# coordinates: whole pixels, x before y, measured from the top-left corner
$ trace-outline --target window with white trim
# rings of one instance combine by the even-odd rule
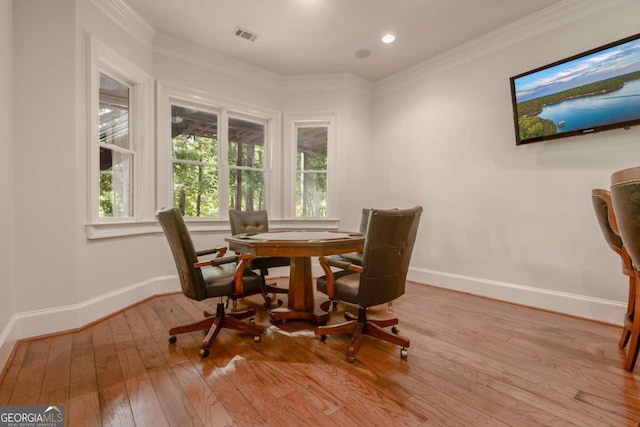
[[[328,138],[329,122],[300,122],[294,124],[294,132],[296,151],[296,184],[295,217],[327,217],[327,198],[328,194],[327,183],[327,168]]]
[[[112,229],[104,235],[96,231],[101,225],[147,221],[153,218],[153,139],[153,79],[145,72],[96,39],[91,38],[89,56],[90,61],[88,83],[89,142],[88,193],[89,238],[121,235]],[[125,234],[132,232],[130,228]]]
[[[336,163],[334,159],[335,154],[335,133],[337,114],[332,112],[325,113],[285,113],[285,124],[287,131],[285,135],[285,143],[286,167],[284,184],[286,215],[293,219],[311,219],[315,221],[321,219],[331,219],[335,214],[335,171]]]
[[[266,124],[261,122],[244,118],[228,117],[228,154],[229,176],[229,209],[247,211],[266,210],[265,198],[266,192],[266,149]]]
[[[133,217],[133,191],[135,158],[136,154],[131,144],[130,133],[129,97],[131,90],[129,86],[106,74],[101,72],[99,76],[99,140],[100,144],[99,153],[99,217]]]
[[[219,213],[219,174],[218,117],[218,113],[175,105],[171,105],[171,137],[173,198],[173,206],[178,207],[184,216],[193,217],[217,217]]]
[[[228,209],[250,211],[269,209],[270,204],[277,205],[273,198],[274,193],[267,186],[272,182],[270,149],[274,134],[278,129],[277,112],[264,111],[208,100],[196,95],[191,96],[188,89],[165,88],[164,84],[159,84],[159,178],[160,189],[158,198],[166,206],[178,207],[186,218],[223,219],[228,218]],[[164,179],[161,172],[163,168],[165,153],[170,161],[170,171]],[[161,125],[168,122],[169,126]]]

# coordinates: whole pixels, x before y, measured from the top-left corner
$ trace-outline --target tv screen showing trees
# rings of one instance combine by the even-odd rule
[[[516,139],[517,145],[591,133],[609,129],[624,128],[640,124],[640,34],[632,36],[510,78]]]

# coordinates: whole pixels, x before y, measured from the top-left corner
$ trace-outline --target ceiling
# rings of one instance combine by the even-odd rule
[[[558,0],[179,0],[125,0],[128,5],[160,33],[200,46],[280,75],[330,73],[349,73],[367,80],[376,81],[381,79],[562,1]],[[237,26],[260,36],[254,42],[234,35]],[[389,31],[396,36],[396,41],[389,45],[381,43],[381,37]],[[357,58],[355,53],[362,50],[371,52],[366,58]]]

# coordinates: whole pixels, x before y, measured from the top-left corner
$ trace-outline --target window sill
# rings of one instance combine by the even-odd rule
[[[162,231],[159,224],[155,221],[135,221],[130,222],[97,223],[85,225],[86,238],[89,240],[109,238],[138,235],[151,234]]]
[[[86,239],[91,240],[106,239],[111,238],[162,233],[162,229],[157,221],[133,221],[129,222],[98,223],[85,225]],[[312,219],[269,220],[270,231],[300,230],[298,229],[311,230],[338,230],[340,221],[336,219]],[[230,228],[228,220],[194,219],[186,219],[187,226],[190,232],[198,233],[209,232],[230,234]]]

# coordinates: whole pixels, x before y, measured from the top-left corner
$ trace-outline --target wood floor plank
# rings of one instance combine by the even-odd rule
[[[79,331],[18,342],[0,378],[0,405],[64,403],[67,426],[93,426],[198,425],[209,426],[323,425],[522,426],[637,426],[640,421],[640,372],[628,373],[623,368],[625,353],[616,347],[621,328],[409,282],[404,296],[388,306],[373,307],[368,315],[398,316],[401,334],[412,340],[407,361],[399,359],[399,347],[366,336],[354,364],[345,360],[349,337],[337,335],[320,341],[309,323],[292,321],[276,326],[270,324],[260,295],[239,300],[239,307],[256,309],[255,321],[266,328],[259,344],[250,335],[224,329],[211,345],[209,358],[201,359],[199,352],[204,332],[181,334],[175,344],[168,343],[169,328],[201,320],[205,309],[213,311],[217,300],[193,301],[178,293],[153,297]],[[329,324],[344,321],[344,312],[354,307],[340,302],[338,310],[330,315]]]
[[[270,412],[264,413],[260,413],[238,389],[228,376],[229,371],[233,371],[233,366],[219,367],[208,360],[202,362],[203,369],[201,371],[206,382],[227,411],[238,425],[247,426],[260,426],[270,423]],[[194,364],[198,363],[194,361]]]
[[[124,312],[123,314],[134,342],[140,354],[141,359],[147,369],[151,369],[162,366],[166,366],[166,362],[161,349],[157,344],[150,331],[147,327],[137,306]]]
[[[126,388],[133,416],[137,425],[146,425],[169,426],[167,420],[162,416],[163,410],[149,375],[141,353],[127,322],[125,313],[120,313],[109,320],[116,344],[118,358],[122,373],[122,377]]]
[[[0,405],[7,406],[10,400],[16,384],[19,378],[19,374],[21,366],[28,348],[28,342],[17,342],[14,347],[11,358],[9,360],[7,365],[0,376],[0,401]]]
[[[93,326],[93,339],[95,351],[96,376],[97,380],[102,425],[109,426],[136,425],[131,407],[120,365],[116,347],[109,323],[109,321],[103,321]]]
[[[73,334],[72,339],[70,382],[69,391],[69,405],[65,411],[69,426],[97,426],[101,425],[100,405],[97,381],[93,342],[93,328],[88,328]]]
[[[8,404],[11,405],[36,405],[39,400],[41,391],[42,384],[46,370],[46,364],[49,354],[51,338],[42,338],[44,339],[30,341],[18,374],[19,378],[15,386]]]
[[[171,366],[172,373],[177,379],[186,397],[189,401],[197,414],[201,422],[205,425],[230,426],[234,424],[233,418],[225,408],[214,392],[191,363],[188,362],[183,364],[179,364]]]
[[[352,411],[367,419],[374,419],[385,425],[416,425],[423,421],[404,409],[396,402],[384,393],[379,392],[376,388],[345,371],[332,365],[322,364],[299,364],[298,369],[304,370],[305,374],[314,381],[332,385],[328,387],[341,402]]]
[[[177,380],[166,367],[159,367],[148,371],[156,393],[169,425],[176,426],[200,426],[204,425],[200,418],[180,386]]]
[[[38,405],[68,407],[69,395],[71,362],[72,336],[68,334],[58,335],[52,338],[40,395]]]

